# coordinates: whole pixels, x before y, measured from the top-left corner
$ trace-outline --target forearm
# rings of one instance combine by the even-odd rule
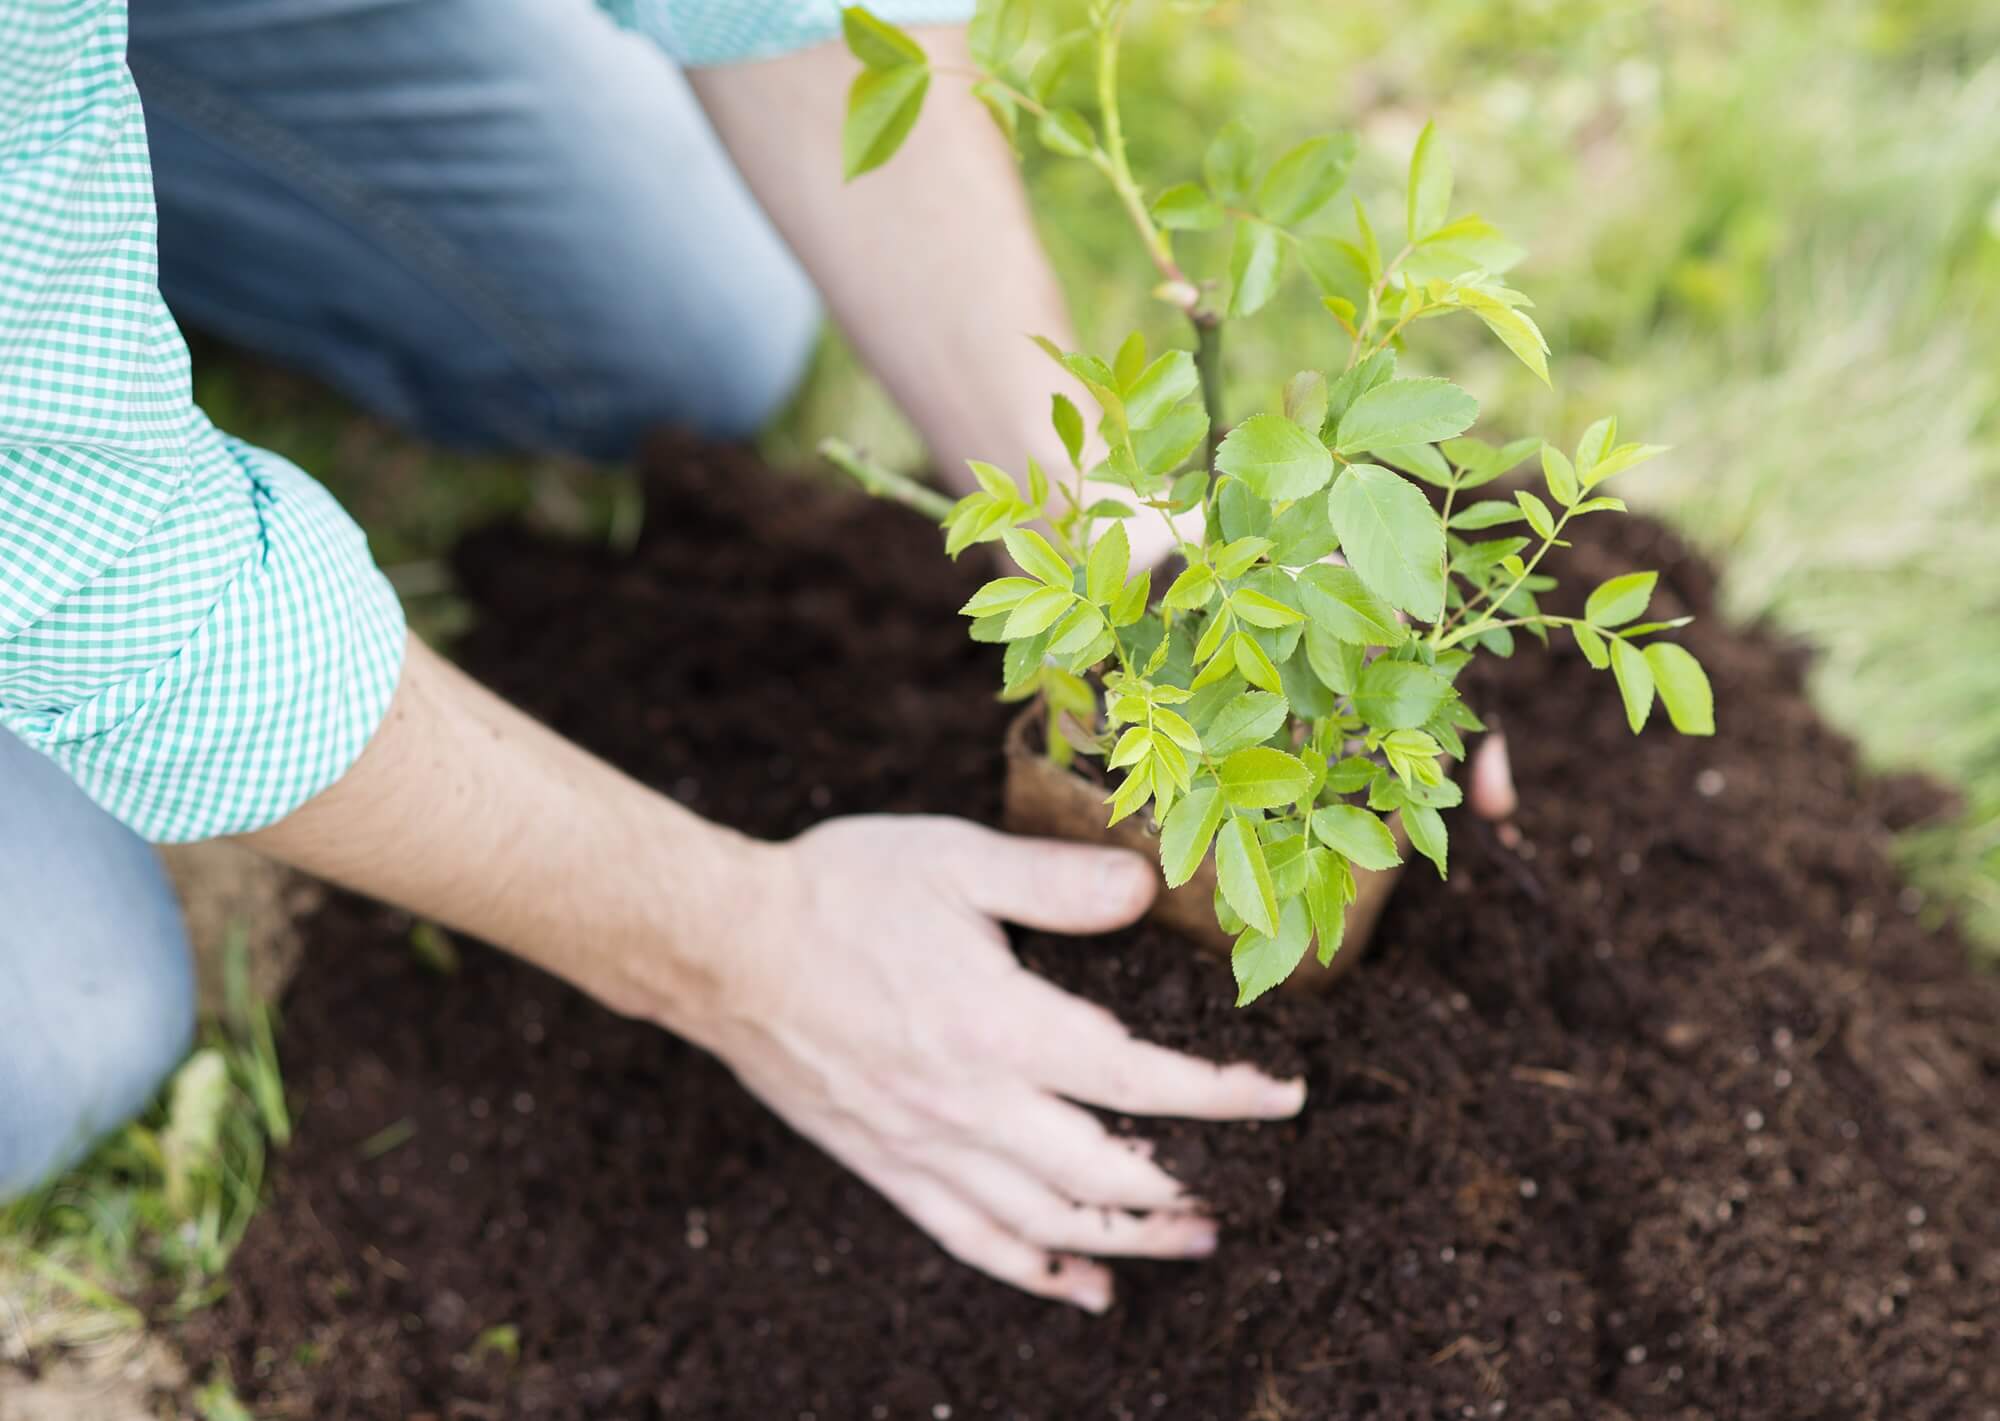
[[[358,761],[339,781],[279,822],[243,837],[243,842],[298,868],[494,943],[588,990],[615,1009],[658,1017],[664,1002],[676,1028],[699,1037],[698,1020],[719,989],[712,967],[718,925],[740,910],[742,884],[772,849],[706,822],[556,735],[475,683],[411,637],[393,706]]]
[[[1050,392],[1061,388],[1081,401],[1081,391],[1025,337],[1031,333],[1075,346],[1061,292],[1035,232],[1012,154],[966,83],[948,73],[937,76],[920,121],[896,160],[850,184],[841,177],[840,132],[846,92],[857,66],[839,45],[828,45],[772,61],[694,71],[693,86],[754,193],[804,263],[843,330],[931,446],[940,474],[961,490],[972,485],[964,460],[977,457],[1015,468],[1032,452],[1057,475],[1065,455],[1046,422]],[[918,29],[917,36],[940,68],[969,68],[962,29]]]

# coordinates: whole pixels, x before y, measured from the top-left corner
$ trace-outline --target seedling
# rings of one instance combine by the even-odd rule
[[[1620,440],[1612,418],[1593,423],[1570,451],[1530,436],[1499,445],[1471,435],[1479,402],[1449,379],[1400,375],[1397,356],[1417,322],[1469,313],[1546,383],[1548,344],[1505,274],[1523,254],[1480,216],[1452,212],[1453,168],[1435,129],[1426,127],[1410,159],[1403,211],[1380,224],[1357,196],[1345,227],[1334,217],[1358,144],[1349,132],[1313,137],[1266,162],[1240,119],[1213,137],[1193,178],[1150,189],[1132,173],[1120,123],[1117,62],[1131,0],[1092,0],[1087,21],[1023,61],[1034,0],[982,0],[971,31],[972,87],[1006,133],[1099,170],[1158,276],[1153,294],[1186,316],[1193,347],[1151,352],[1135,332],[1108,359],[1037,341],[1095,404],[1094,444],[1079,406],[1057,392],[1050,415],[1069,465],[1052,473],[1030,457],[1021,476],[974,461],[979,490],[951,505],[830,440],[824,452],[873,491],[940,514],[948,554],[997,540],[1021,572],[984,584],[964,606],[974,640],[1005,644],[1003,696],[1046,705],[1048,754],[1097,758],[1108,780],[1109,822],[1150,813],[1167,884],[1184,884],[1214,852],[1217,921],[1232,937],[1239,1006],[1286,979],[1313,948],[1324,965],[1338,952],[1357,870],[1385,870],[1401,861],[1389,814],[1442,876],[1448,867],[1446,811],[1463,798],[1445,763],[1465,756],[1462,734],[1484,728],[1454,685],[1474,654],[1511,655],[1517,635],[1571,635],[1593,668],[1610,669],[1635,734],[1657,698],[1680,733],[1713,733],[1712,689],[1694,657],[1664,634],[1689,619],[1644,620],[1656,583],[1652,571],[1617,576],[1591,592],[1581,619],[1546,614],[1537,600],[1556,584],[1538,568],[1578,519],[1626,511],[1602,486],[1663,450]],[[1303,370],[1285,383],[1276,405],[1226,426],[1221,397],[1222,329],[1270,305],[1295,263],[1317,287],[1337,368]],[[887,162],[913,127],[936,69],[908,34],[855,6],[844,11],[846,40],[860,63],[843,129],[849,178]],[[1151,569],[1131,567],[1129,520],[1161,517],[1179,530],[1198,509],[1206,532],[1178,541],[1186,567],[1156,593]],[[1200,280],[1181,265],[1176,235],[1230,227],[1226,279]],[[1468,497],[1534,458],[1546,493]],[[1073,69],[1089,73],[1095,116],[1058,102]],[[1085,479],[1117,485],[1125,497],[1089,497]]]

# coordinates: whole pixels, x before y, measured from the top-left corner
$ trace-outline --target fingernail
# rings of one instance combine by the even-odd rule
[[[1217,1228],[1212,1223],[1199,1227],[1191,1234],[1186,1251],[1188,1257],[1206,1257],[1212,1255],[1218,1246],[1219,1236]]]
[[[1105,902],[1122,905],[1131,904],[1135,910],[1151,900],[1155,890],[1152,871],[1131,853],[1121,850],[1105,855],[1100,873],[1100,889]]]
[[[1303,1078],[1295,1078],[1289,1081],[1273,1083],[1266,1093],[1267,1106],[1273,1115],[1288,1117],[1296,1114],[1302,1109],[1306,1099],[1306,1086]]]
[[[1088,1284],[1079,1287],[1072,1294],[1072,1299],[1077,1305],[1094,1314],[1100,1315],[1108,1311],[1111,1304],[1110,1292],[1107,1286],[1100,1284]]]

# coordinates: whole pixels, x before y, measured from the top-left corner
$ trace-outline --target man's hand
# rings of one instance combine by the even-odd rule
[[[1098,933],[1130,923],[1152,899],[1155,875],[1131,853],[1011,837],[954,819],[881,816],[829,821],[781,848],[733,946],[731,969],[695,1020],[664,999],[661,1020],[713,1049],[778,1114],[871,1184],[956,1257],[1018,1288],[1101,1312],[1112,1300],[1108,1270],[1075,1254],[1200,1258],[1215,1248],[1215,1225],[1137,1142],[1114,1138],[1074,1100],[1124,1113],[1219,1119],[1290,1117],[1304,1103],[1303,1083],[1274,1081],[1246,1065],[1216,1066],[1134,1040],[1110,1013],[1065,993],[1018,965],[996,920],[1067,933]]]

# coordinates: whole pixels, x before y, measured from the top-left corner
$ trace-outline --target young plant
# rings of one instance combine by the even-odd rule
[[[1594,590],[1580,619],[1546,614],[1537,601],[1555,582],[1537,569],[1577,519],[1625,510],[1602,486],[1662,450],[1620,440],[1613,419],[1599,420],[1567,452],[1532,436],[1497,445],[1471,435],[1479,403],[1450,380],[1400,375],[1397,355],[1416,322],[1469,312],[1546,383],[1546,341],[1503,274],[1523,254],[1481,217],[1452,213],[1452,165],[1429,126],[1410,159],[1405,202],[1388,239],[1357,196],[1348,232],[1327,230],[1358,146],[1347,132],[1310,138],[1264,164],[1249,128],[1233,121],[1206,147],[1199,176],[1150,191],[1131,172],[1120,123],[1117,61],[1131,0],[1092,0],[1086,21],[1023,61],[1033,0],[982,0],[971,33],[974,90],[1012,141],[1029,129],[1047,150],[1096,167],[1131,223],[1159,278],[1153,294],[1186,315],[1193,348],[1151,352],[1136,332],[1108,359],[1037,342],[1090,396],[1101,460],[1088,461],[1085,415],[1060,392],[1050,414],[1070,466],[1056,478],[1030,458],[1023,478],[975,461],[979,490],[951,505],[829,440],[826,454],[873,491],[942,513],[947,553],[998,540],[1021,573],[988,582],[964,606],[974,640],[1004,644],[1004,696],[1045,702],[1049,755],[1099,757],[1110,783],[1109,822],[1149,812],[1168,885],[1183,884],[1215,853],[1217,921],[1231,935],[1239,1006],[1284,980],[1314,946],[1323,965],[1339,950],[1356,869],[1392,869],[1402,857],[1385,815],[1397,815],[1411,845],[1446,873],[1446,811],[1463,798],[1444,763],[1464,756],[1462,733],[1484,728],[1454,685],[1475,653],[1512,654],[1516,635],[1570,634],[1594,668],[1611,670],[1635,733],[1658,698],[1682,734],[1713,733],[1712,690],[1693,656],[1661,635],[1688,619],[1644,621],[1657,574],[1628,573]],[[1222,431],[1221,328],[1270,304],[1294,259],[1319,289],[1338,368],[1303,370],[1285,383],[1278,403]],[[849,178],[887,162],[915,123],[934,70],[910,36],[857,7],[844,11],[846,40],[864,68],[854,83],[843,136]],[[1198,511],[1206,532],[1179,545],[1187,566],[1156,592],[1150,569],[1131,567],[1126,521]],[[1230,226],[1227,281],[1195,279],[1180,265],[1176,234]],[[1468,497],[1536,457],[1546,494]],[[1057,103],[1066,74],[1090,74],[1094,116]],[[1085,477],[1120,485],[1130,499],[1086,499]]]

